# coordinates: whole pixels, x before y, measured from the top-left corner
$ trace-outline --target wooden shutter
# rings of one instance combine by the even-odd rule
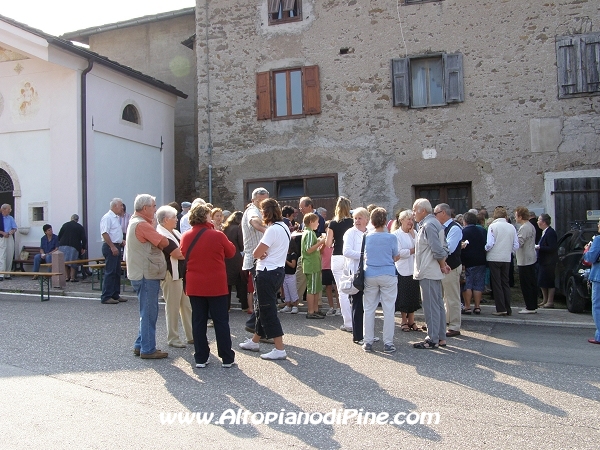
[[[319,73],[319,66],[305,66],[302,71],[303,81],[303,97],[304,105],[303,110],[304,114],[309,115],[320,114],[321,112],[320,92]]]
[[[564,37],[556,39],[556,49],[558,77],[559,99],[580,92],[581,92],[581,75],[580,40],[574,37]]]
[[[410,76],[409,71],[409,58],[398,58],[396,59],[392,59],[392,80],[393,106],[409,106],[410,102],[409,101],[409,80]]]
[[[452,54],[444,54],[443,58],[444,68],[445,94],[445,99],[447,103],[456,103],[464,101],[463,67],[463,55],[460,53],[456,53]]]
[[[283,1],[283,11],[286,12],[294,10],[296,0],[280,0]]]
[[[595,92],[600,92],[600,33],[596,33],[594,34],[586,35],[581,37],[581,56],[583,72],[582,75],[582,92],[594,93]]]
[[[282,0],[268,0],[269,14],[273,14],[278,13],[279,9],[280,1]]]
[[[262,72],[256,74],[257,103],[256,101],[257,111],[257,116],[258,120],[265,120],[271,118],[271,105],[270,72]]]

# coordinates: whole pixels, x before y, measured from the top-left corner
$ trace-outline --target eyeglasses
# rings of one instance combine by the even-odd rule
[[[443,212],[444,211],[436,211],[438,212],[433,212],[433,214],[437,216],[439,214]]]

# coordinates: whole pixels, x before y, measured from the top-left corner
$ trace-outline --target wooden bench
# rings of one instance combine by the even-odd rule
[[[15,271],[20,270],[21,272],[25,272],[24,266],[25,264],[34,265],[34,258],[36,254],[40,254],[41,247],[23,246],[19,255],[19,259],[13,259],[12,270]],[[20,255],[24,252],[28,252],[28,256],[27,259],[20,259]]]
[[[92,290],[102,290],[103,286],[103,276],[106,263],[98,263],[94,264],[87,264],[82,267],[89,268],[92,272]],[[121,261],[121,269],[125,272],[127,267],[125,261]],[[125,279],[121,278],[121,286],[125,292]],[[95,287],[96,283],[100,283],[98,288]]]
[[[45,272],[41,273],[33,273],[38,276],[40,288],[40,294],[42,302],[50,300],[50,282],[52,277],[61,275],[63,273],[57,272],[58,273],[50,272]],[[4,272],[0,272],[0,274],[4,275],[13,276],[32,276],[32,272],[16,271],[12,272],[6,271]]]

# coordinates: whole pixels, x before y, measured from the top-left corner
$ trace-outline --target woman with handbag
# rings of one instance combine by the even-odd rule
[[[361,249],[364,235],[366,231],[369,218],[369,213],[365,208],[361,207],[353,211],[354,226],[344,233],[343,238],[343,255],[345,258],[345,269],[352,274],[356,274],[358,270],[361,253]],[[359,291],[351,296],[351,310],[352,328],[342,325],[341,329],[352,333],[354,342],[361,345],[363,344],[363,291]]]
[[[235,364],[235,353],[232,349],[229,324],[228,301],[229,296],[225,263],[225,259],[233,257],[236,251],[235,246],[228,239],[223,232],[216,230],[210,220],[211,211],[209,207],[203,204],[197,204],[189,211],[189,223],[193,228],[183,234],[181,242],[181,250],[186,259],[185,288],[190,300],[192,308],[192,323],[195,351],[194,357],[196,364],[196,368],[205,368],[209,361],[210,351],[206,334],[207,330],[208,312],[213,321],[217,344],[218,354],[222,361],[222,367],[229,368]]]
[[[383,334],[384,352],[391,353],[397,351],[393,343],[395,322],[394,313],[397,290],[397,281],[395,262],[400,259],[397,237],[389,233],[386,227],[387,219],[386,209],[378,207],[371,212],[370,220],[375,230],[365,235],[364,258],[364,339],[363,350],[371,353],[374,340],[375,311],[380,301],[384,315]]]

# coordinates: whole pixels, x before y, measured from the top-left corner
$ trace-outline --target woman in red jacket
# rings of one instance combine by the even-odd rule
[[[210,351],[206,334],[207,328],[208,312],[213,321],[217,344],[218,354],[222,361],[222,367],[230,368],[235,362],[235,353],[232,349],[228,310],[228,289],[225,260],[235,255],[235,247],[227,238],[223,232],[216,230],[210,220],[211,211],[207,206],[198,204],[192,208],[189,214],[189,222],[193,229],[183,234],[180,247],[183,254],[187,258],[186,285],[186,293],[190,298],[192,309],[192,323],[195,351],[194,356],[197,368],[205,368],[209,361]]]

